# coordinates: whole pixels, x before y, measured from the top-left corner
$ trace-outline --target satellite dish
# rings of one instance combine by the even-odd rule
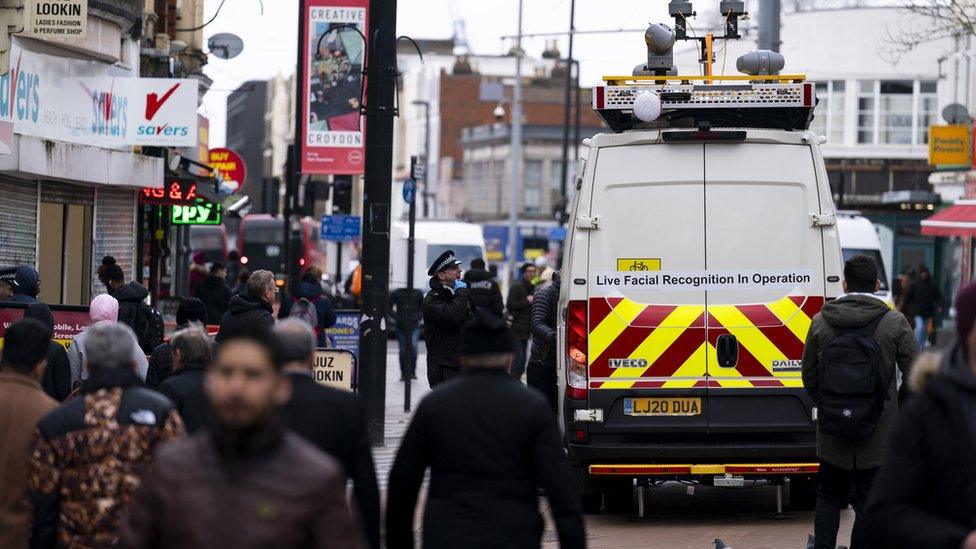
[[[963,124],[969,121],[969,113],[966,107],[959,103],[952,103],[945,107],[942,112],[942,116],[948,124]]]
[[[236,35],[229,33],[218,33],[211,37],[208,42],[208,46],[210,53],[222,59],[231,59],[237,56],[243,51],[244,45],[242,39]]]

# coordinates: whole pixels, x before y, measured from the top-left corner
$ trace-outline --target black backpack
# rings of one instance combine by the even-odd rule
[[[818,386],[819,402],[817,402],[820,433],[848,439],[866,439],[875,432],[887,398],[887,385],[883,378],[880,348],[874,336],[878,326],[887,313],[886,311],[864,327],[855,329],[835,329],[835,336],[819,354]]]
[[[137,309],[133,329],[136,335],[138,343],[143,352],[147,355],[151,354],[156,347],[163,343],[165,332],[164,323],[162,315],[158,310],[144,303],[140,302]]]

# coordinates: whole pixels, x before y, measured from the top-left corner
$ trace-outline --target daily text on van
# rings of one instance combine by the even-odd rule
[[[669,291],[686,291],[752,289],[793,289],[813,285],[813,273],[809,270],[797,270],[719,270],[697,271],[663,271],[640,273],[608,272],[597,274],[595,282],[597,287],[606,288],[638,289]]]

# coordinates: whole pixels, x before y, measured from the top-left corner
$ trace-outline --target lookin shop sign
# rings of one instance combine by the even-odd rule
[[[86,37],[87,26],[88,0],[27,0],[25,34],[39,38],[71,38],[78,39]]]
[[[302,130],[301,173],[310,174],[358,175],[364,173],[364,145],[363,122],[360,109],[364,89],[362,71],[365,60],[365,46],[361,34],[367,36],[367,0],[308,0],[304,17],[306,44],[302,53],[305,72],[302,84]]]

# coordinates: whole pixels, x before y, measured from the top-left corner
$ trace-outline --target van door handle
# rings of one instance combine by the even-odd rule
[[[738,360],[738,343],[736,337],[730,334],[723,334],[718,337],[716,344],[716,350],[718,365],[724,368],[734,368]]]

